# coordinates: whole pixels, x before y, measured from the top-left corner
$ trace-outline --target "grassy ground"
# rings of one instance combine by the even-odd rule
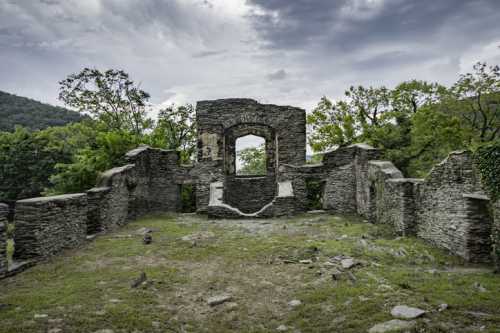
[[[389,311],[397,304],[419,307],[429,312],[419,320],[414,332],[500,332],[500,277],[484,267],[470,266],[413,238],[396,238],[385,227],[368,224],[354,218],[310,214],[291,219],[253,220],[214,220],[192,215],[153,217],[137,221],[114,233],[99,236],[78,250],[69,251],[16,276],[0,281],[0,332],[92,332],[109,329],[115,332],[274,332],[283,324],[289,332],[365,332],[375,324],[392,319]],[[332,277],[336,257],[343,255],[354,258],[363,263],[342,274],[337,282]],[[230,294],[233,300],[217,306],[208,306],[207,298],[222,294]],[[153,229],[153,244],[143,245],[139,228]],[[146,273],[147,281],[137,288],[131,288],[131,284],[142,272]],[[292,300],[300,300],[302,304],[294,307],[287,304]],[[445,311],[436,311],[441,303],[449,304]]]

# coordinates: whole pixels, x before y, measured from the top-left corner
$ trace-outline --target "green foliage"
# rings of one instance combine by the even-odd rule
[[[307,210],[319,210],[323,208],[323,202],[322,202],[324,186],[324,182],[318,180],[312,179],[306,179],[306,192],[307,206]]]
[[[449,89],[439,84],[414,80],[401,83],[393,89],[380,88],[351,87],[345,93],[345,99],[333,103],[324,96],[307,119],[310,130],[309,143],[314,151],[321,151],[356,142],[366,142],[383,150],[386,158],[392,160],[407,176],[423,177],[433,165],[440,161],[452,150],[470,148],[478,143],[487,142],[497,139],[500,134],[500,70],[498,66],[489,67],[483,63],[479,63],[474,66],[474,72],[460,76],[459,80]]]
[[[237,153],[237,158],[242,162],[241,168],[237,172],[238,175],[266,175],[266,164],[265,145],[263,144],[257,147],[252,147],[243,149]]]
[[[66,79],[59,82],[60,86],[59,98],[67,105],[77,109],[81,113],[90,115],[95,119],[99,119],[109,130],[116,131],[130,131],[137,135],[142,134],[144,130],[151,126],[151,122],[146,115],[146,103],[150,96],[144,91],[138,88],[123,70],[114,70],[112,69],[102,72],[96,69],[84,68],[81,72],[69,75]]]
[[[316,164],[320,164],[322,162],[323,158],[323,154],[314,154],[310,156],[306,159],[306,164],[312,164],[310,165]]]
[[[481,174],[483,184],[487,189],[494,200],[500,199],[500,140],[498,140],[481,146],[474,152],[474,158],[477,166]]]
[[[29,197],[39,196],[45,188],[50,186],[49,178],[57,172],[55,163],[70,163],[72,155],[80,146],[85,144],[90,138],[87,125],[81,123],[77,123],[62,127],[49,128],[45,130],[32,132],[24,128],[19,127],[13,132],[0,132],[0,200],[16,200]]]
[[[115,131],[109,132],[96,132],[95,146],[87,146],[75,152],[70,163],[57,163],[55,166],[57,173],[50,177],[52,187],[45,192],[48,194],[73,193],[88,189],[94,186],[99,175],[99,173],[116,166],[125,164],[124,156],[126,152],[137,147],[141,142],[141,137],[129,132]]]
[[[196,134],[195,112],[194,107],[190,104],[179,106],[173,105],[161,110],[158,116],[158,120],[155,127],[149,136],[149,144],[154,147],[158,147],[180,151],[181,155],[181,162],[188,162],[192,160],[196,146]]]
[[[355,138],[355,123],[354,118],[348,106],[348,104],[342,101],[335,103],[323,96],[316,108],[307,117],[307,122],[311,129],[311,133],[308,139],[309,143],[313,150],[318,151],[322,151],[336,146],[349,144],[353,142]]]
[[[453,109],[464,121],[470,129],[471,136],[470,140],[482,143],[494,140],[500,138],[500,66],[489,66],[485,63],[478,63],[473,66],[474,72],[461,75],[459,79],[451,89],[451,96],[447,101],[449,108]]]
[[[41,103],[37,101],[27,98],[18,96],[0,91],[0,131],[14,131],[16,126],[22,126],[32,130],[38,130],[53,126],[62,126],[71,123],[80,121],[83,118],[78,113],[63,108]]]
[[[181,211],[185,213],[191,213],[196,211],[196,202],[195,189],[195,185],[191,184],[183,184],[181,187],[181,193],[182,209]]]

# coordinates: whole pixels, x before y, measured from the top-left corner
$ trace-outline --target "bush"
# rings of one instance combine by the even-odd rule
[[[484,186],[493,200],[500,199],[500,141],[495,141],[481,146],[475,151],[474,158],[481,175],[481,179]]]

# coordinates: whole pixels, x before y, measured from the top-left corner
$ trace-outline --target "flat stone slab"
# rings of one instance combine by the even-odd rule
[[[418,308],[409,307],[405,305],[397,305],[399,306],[395,306],[391,311],[391,314],[393,317],[405,319],[412,319],[417,318],[421,316],[427,312],[423,310]]]
[[[416,322],[414,321],[405,321],[397,319],[394,319],[389,321],[377,324],[372,327],[368,330],[368,333],[375,333],[396,332],[413,328],[416,324]]]
[[[351,258],[349,258],[341,260],[341,264],[342,268],[347,269],[349,269],[357,265],[358,264],[355,260]]]
[[[207,299],[207,301],[208,305],[213,306],[219,305],[225,302],[232,300],[232,296],[228,294],[223,294],[225,295],[220,295],[211,297]]]

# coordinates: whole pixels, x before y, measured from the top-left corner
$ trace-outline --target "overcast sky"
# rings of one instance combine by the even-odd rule
[[[480,60],[500,65],[500,0],[210,0],[0,0],[0,90],[34,98],[48,103],[57,103],[58,82],[70,74],[86,67],[123,69],[151,95],[153,103],[188,102],[229,97],[250,97],[266,103],[295,105],[309,109],[324,95],[334,98],[339,97],[348,86],[360,84],[392,86],[400,81],[415,78],[450,83],[456,80],[458,73],[470,70],[473,63]]]

